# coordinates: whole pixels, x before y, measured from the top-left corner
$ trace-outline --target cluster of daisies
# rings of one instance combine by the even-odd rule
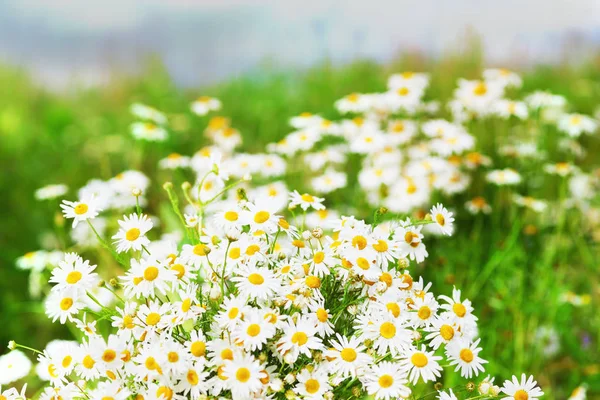
[[[183,213],[176,205],[172,185],[164,185],[182,223],[182,234],[156,235],[158,221],[142,213],[140,178],[130,191],[130,213],[121,214],[113,232],[101,235],[93,226],[112,205],[85,190],[77,201],[62,201],[63,215],[75,226],[87,225],[100,243],[122,265],[122,275],[99,277],[105,271],[73,252],[65,253],[51,270],[49,293],[45,302],[46,314],[54,321],[72,326],[79,334],[79,341],[53,341],[39,354],[35,371],[48,384],[39,398],[51,400],[77,398],[102,399],[197,399],[220,398],[245,399],[343,399],[368,395],[378,399],[416,398],[415,385],[439,380],[444,370],[456,372],[468,380],[483,374],[486,362],[482,357],[473,305],[455,288],[450,296],[432,294],[430,284],[409,274],[411,263],[420,263],[428,256],[423,231],[424,226],[448,236],[453,230],[454,215],[439,203],[422,219],[389,219],[372,226],[351,216],[324,217],[310,230],[306,222],[308,214],[326,211],[323,198],[286,190],[284,202],[263,188],[247,192],[243,187],[249,180],[225,178],[221,161],[215,156],[207,158],[195,185],[182,185],[188,204]],[[502,397],[534,400],[543,394],[532,377],[514,377],[499,387],[490,376],[437,392],[439,399]],[[2,395],[10,400],[23,396],[12,389]],[[219,189],[205,189],[206,182],[213,182]],[[111,295],[97,296],[98,287]],[[13,349],[27,344],[10,343]],[[97,183],[110,187],[115,183]]]

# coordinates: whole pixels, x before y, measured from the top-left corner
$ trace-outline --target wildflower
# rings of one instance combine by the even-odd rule
[[[506,380],[501,390],[503,393],[507,395],[506,399],[519,400],[536,400],[544,394],[538,386],[537,388],[537,383],[530,375],[528,379],[525,374],[522,374],[520,382],[516,376],[512,376],[512,380]]]
[[[116,239],[114,243],[117,245],[117,252],[121,253],[131,250],[141,251],[142,248],[150,243],[149,239],[146,237],[146,233],[151,229],[153,225],[151,220],[144,214],[140,215],[133,213],[128,216],[124,216],[123,220],[118,221],[120,227],[119,231],[111,238]]]
[[[74,202],[65,200],[63,202],[60,206],[62,208],[65,218],[73,219],[73,228],[76,227],[79,222],[95,218],[101,210],[97,205],[97,203],[94,197],[90,196],[91,197],[84,197],[79,200]]]

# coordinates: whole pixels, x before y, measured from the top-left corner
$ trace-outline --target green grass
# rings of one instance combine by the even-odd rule
[[[140,169],[156,182],[155,197],[163,196],[159,184],[173,177],[156,169],[157,161],[174,151],[189,155],[204,144],[202,132],[207,120],[189,114],[189,101],[202,93],[220,98],[225,106],[222,112],[244,136],[243,151],[258,152],[291,131],[287,119],[304,111],[316,112],[325,117],[338,118],[332,102],[349,93],[383,90],[389,73],[409,69],[432,73],[432,86],[427,98],[445,100],[450,96],[458,77],[476,78],[482,70],[481,57],[476,53],[431,60],[410,54],[384,66],[367,60],[340,67],[325,63],[306,70],[283,70],[265,64],[258,70],[206,88],[184,90],[177,88],[160,63],[154,62],[138,77],[117,77],[104,88],[76,89],[64,94],[49,93],[34,84],[29,76],[14,68],[0,67],[0,84],[10,96],[0,97],[0,161],[2,165],[0,207],[0,266],[2,273],[0,297],[0,353],[10,338],[41,349],[51,339],[70,336],[67,331],[46,319],[41,305],[27,295],[27,273],[14,269],[15,258],[44,246],[53,227],[58,205],[35,202],[33,190],[50,183],[66,183],[73,191],[93,177],[108,179],[124,169]],[[534,374],[551,398],[566,398],[572,389],[584,382],[600,393],[599,363],[600,325],[598,280],[600,252],[585,219],[579,213],[561,208],[538,217],[508,206],[501,211],[475,218],[460,212],[457,233],[452,239],[428,241],[431,258],[414,272],[433,282],[435,293],[449,293],[454,283],[471,299],[479,317],[484,358],[491,361],[486,371],[503,378],[522,372]],[[567,97],[574,111],[592,114],[600,101],[600,59],[587,65],[540,66],[524,72],[524,92],[542,88]],[[169,140],[162,144],[139,144],[129,134],[129,105],[136,100],[171,114],[173,130]],[[476,123],[469,127],[485,154],[497,154],[494,144],[512,134],[505,124]],[[536,328],[543,325],[553,326],[559,331],[562,347],[560,354],[548,360],[540,356],[540,348],[531,337]],[[539,165],[518,164],[526,178],[522,188],[541,198],[558,200],[558,180],[547,180],[539,187],[534,184]],[[557,302],[565,290],[592,294],[592,304],[579,308]],[[583,141],[589,156],[581,163],[584,169],[598,167],[600,143],[597,137]],[[488,186],[485,190],[486,197],[502,205],[507,193]],[[449,203],[457,207],[479,192],[473,187]],[[561,156],[554,144],[547,143],[550,160]],[[351,188],[331,198],[341,202],[352,196]],[[522,229],[532,223],[540,232],[527,236]],[[495,167],[508,166],[507,161],[494,157]],[[358,214],[368,218],[374,211],[363,207]],[[305,182],[293,180],[289,186],[303,188]],[[448,387],[456,377],[449,374]]]

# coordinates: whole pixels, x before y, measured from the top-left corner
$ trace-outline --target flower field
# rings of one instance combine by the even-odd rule
[[[338,68],[325,63],[305,71],[286,71],[268,66],[211,87],[179,89],[157,61],[138,77],[119,76],[102,88],[74,88],[63,95],[44,91],[18,70],[0,68],[0,84],[13,95],[0,98],[0,119],[3,201],[1,322],[0,341],[0,399],[217,399],[488,399],[580,399],[600,397],[600,331],[598,271],[600,231],[600,73],[599,64],[531,68],[521,71],[487,67],[475,54],[432,61],[409,55],[385,66],[365,61]]]

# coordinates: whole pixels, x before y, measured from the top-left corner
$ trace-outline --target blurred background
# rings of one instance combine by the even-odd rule
[[[47,320],[39,300],[28,295],[28,273],[15,268],[15,259],[28,252],[57,245],[52,233],[59,202],[41,203],[34,200],[34,190],[48,184],[67,183],[70,197],[92,177],[107,179],[124,170],[138,168],[159,183],[170,178],[155,170],[157,161],[172,152],[190,154],[203,145],[202,131],[207,123],[191,117],[188,104],[200,95],[211,95],[223,100],[223,113],[244,136],[242,151],[264,151],[265,144],[279,139],[291,131],[287,119],[304,111],[317,112],[325,117],[338,118],[332,102],[351,92],[383,91],[389,74],[406,70],[431,72],[432,77],[431,98],[448,100],[459,77],[478,78],[485,67],[508,67],[524,74],[524,93],[543,88],[566,96],[575,111],[593,115],[600,103],[600,2],[596,0],[504,0],[338,1],[316,0],[294,1],[210,0],[202,1],[62,0],[2,0],[0,6],[0,254],[0,354],[10,339],[27,338],[22,342],[41,349],[50,339],[70,336],[64,328]],[[583,339],[598,343],[598,315],[585,311],[563,310],[556,319],[566,327],[574,320],[588,321],[582,331],[572,332],[572,358],[561,358],[546,366],[534,361],[534,371],[551,368],[553,376],[575,369],[583,360],[598,372],[597,352],[578,345]],[[143,158],[129,132],[129,106],[137,100],[169,113],[175,133],[164,144],[145,148]],[[495,345],[501,372],[514,371],[511,351],[501,352],[513,340],[511,328],[500,323],[491,347]],[[598,293],[597,276],[583,279],[579,289]],[[491,309],[482,310],[483,294],[472,293],[475,308],[485,316]],[[582,381],[580,374],[567,379],[562,394]],[[518,264],[527,258],[527,250],[513,260]],[[522,354],[518,366],[532,366]],[[442,256],[435,258],[440,269],[447,263]],[[528,307],[540,308],[542,297]],[[470,265],[465,256],[458,264]]]
[[[281,66],[306,67],[324,59],[340,64],[365,57],[385,63],[405,51],[417,51],[428,56],[437,57],[465,48],[470,37],[479,37],[488,63],[528,65],[533,63],[562,61],[577,62],[592,55],[600,42],[600,3],[596,0],[519,0],[493,1],[459,0],[387,1],[307,0],[303,1],[251,0],[146,0],[90,0],[85,2],[66,0],[5,0],[0,3],[0,56],[8,63],[21,66],[32,74],[36,80],[50,87],[65,87],[77,82],[88,85],[106,83],[115,72],[137,74],[143,67],[141,62],[151,53],[161,58],[176,83],[185,86],[207,84],[253,69],[267,60]]]

